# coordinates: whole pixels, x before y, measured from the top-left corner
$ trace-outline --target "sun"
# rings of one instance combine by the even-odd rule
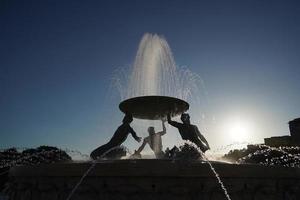
[[[251,132],[251,128],[248,122],[238,119],[234,119],[236,120],[231,120],[227,125],[227,130],[226,130],[229,136],[231,141],[236,142],[244,142],[248,140],[249,140]]]

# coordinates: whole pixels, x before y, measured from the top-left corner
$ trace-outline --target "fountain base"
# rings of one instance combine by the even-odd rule
[[[200,161],[194,161],[186,162],[170,160],[130,160],[100,161],[84,180],[70,200],[76,200],[83,199],[87,200],[106,199],[168,199],[172,200],[183,199],[208,199],[212,200],[225,199],[224,194],[209,167],[207,163]],[[259,200],[300,199],[300,168],[273,167],[269,167],[257,165],[241,165],[213,162],[212,164],[220,176],[227,189],[232,200],[241,200],[252,199]],[[25,166],[15,167],[10,170],[10,180],[8,186],[8,191],[11,200],[48,200],[65,200],[73,188],[85,172],[91,165],[91,163],[63,163],[57,164],[34,166]]]

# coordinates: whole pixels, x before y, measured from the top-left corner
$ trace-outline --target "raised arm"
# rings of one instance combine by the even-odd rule
[[[144,148],[147,143],[148,142],[144,139],[142,144],[135,153],[141,154],[140,153]]]
[[[162,135],[166,134],[165,120],[164,122],[162,119],[162,126],[163,130],[160,132],[156,134],[158,134]]]
[[[182,124],[175,121],[172,121],[171,118],[170,114],[168,114],[167,119],[169,124],[177,128]]]
[[[130,130],[129,130],[133,137],[137,142],[140,142],[141,141],[141,137],[138,137],[135,131],[130,127]]]

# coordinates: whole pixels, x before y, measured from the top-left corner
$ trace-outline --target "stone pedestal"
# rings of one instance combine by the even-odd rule
[[[119,160],[115,161],[100,161],[84,180],[71,199],[76,200],[117,199],[115,200],[130,199],[144,200],[151,199],[169,199],[173,200],[182,199],[199,199],[203,200],[226,199],[224,193],[207,163],[199,162],[184,162],[165,160]],[[300,199],[300,168],[267,167],[255,165],[240,165],[220,163],[214,162],[213,165],[220,176],[232,200],[265,200]],[[12,168],[10,172],[9,189],[10,200],[66,200],[68,195],[84,173],[91,165],[91,163],[65,163],[63,164],[57,164],[34,166],[25,166]]]

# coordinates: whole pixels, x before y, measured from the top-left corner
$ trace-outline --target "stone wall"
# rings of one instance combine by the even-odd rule
[[[151,199],[202,199],[200,200],[226,199],[224,194],[214,175],[211,171],[207,163],[195,162],[177,162],[166,160],[122,160],[118,161],[106,161],[98,163],[82,183],[71,199],[76,200],[114,199],[118,200],[127,199],[140,199],[144,200]],[[238,165],[219,163],[212,163],[216,170],[220,175],[223,182],[229,193],[231,199],[247,200],[253,199],[257,200],[278,199],[300,199],[300,169],[292,168],[270,167],[266,167],[254,165]],[[10,172],[10,176],[9,187],[7,191],[11,200],[65,200],[70,192],[77,183],[83,173],[90,167],[91,163],[70,163],[68,164],[62,164],[44,165],[32,167],[19,167],[13,168]]]

